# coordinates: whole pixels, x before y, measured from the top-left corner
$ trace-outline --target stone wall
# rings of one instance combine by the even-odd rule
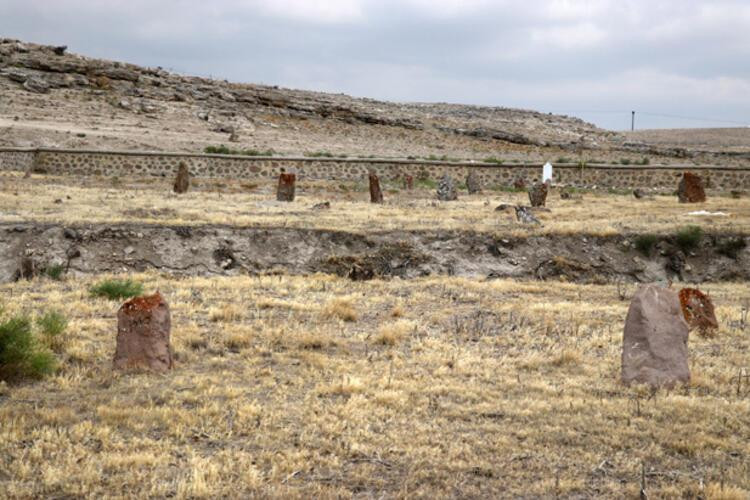
[[[299,179],[364,180],[369,172],[375,173],[385,180],[401,180],[406,174],[418,179],[438,180],[446,172],[462,183],[469,171],[475,171],[484,186],[511,186],[516,179],[522,179],[528,184],[541,178],[541,164],[506,164],[466,163],[408,160],[254,157],[223,155],[38,149],[34,150],[0,149],[0,170],[25,170],[32,167],[35,172],[59,175],[100,176],[174,176],[180,162],[185,162],[192,176],[236,179],[275,178],[282,171],[297,173]],[[750,168],[740,168],[709,166],[635,166],[589,164],[583,167],[571,164],[554,166],[554,183],[579,187],[618,188],[622,189],[639,188],[675,189],[679,178],[685,170],[692,171],[704,178],[710,188],[719,190],[750,189]]]

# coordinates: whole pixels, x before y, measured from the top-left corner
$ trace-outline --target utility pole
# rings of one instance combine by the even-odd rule
[[[631,131],[634,131],[634,125],[635,111],[632,111],[631,114]]]

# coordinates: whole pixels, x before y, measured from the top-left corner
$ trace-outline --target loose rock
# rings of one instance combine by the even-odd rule
[[[115,369],[129,370],[134,369],[148,369],[160,372],[170,370],[173,366],[172,351],[170,343],[171,318],[168,304],[158,292],[153,295],[133,298],[122,305],[117,314],[118,322],[117,345],[113,363]]]
[[[625,322],[622,351],[622,380],[625,384],[636,383],[644,383],[654,387],[672,387],[677,383],[687,383],[690,379],[687,344],[689,333],[688,325],[683,316],[678,294],[671,290],[654,285],[642,285],[634,294]]]

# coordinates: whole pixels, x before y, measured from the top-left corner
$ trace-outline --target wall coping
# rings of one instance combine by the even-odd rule
[[[450,161],[415,159],[377,158],[340,158],[296,156],[255,156],[177,152],[98,150],[53,148],[32,148],[0,147],[0,152],[33,153],[92,154],[123,156],[139,156],[185,158],[212,158],[231,159],[245,161],[275,161],[368,164],[436,165],[441,166],[472,167],[524,167],[537,168],[542,166],[543,162],[505,163],[497,163],[477,161]],[[630,165],[599,163],[586,163],[583,168],[592,168],[618,170],[708,170],[731,171],[750,171],[750,167],[734,167],[703,165],[666,165],[662,164],[636,165]],[[583,167],[578,163],[560,163],[550,162],[555,168],[568,169],[579,169]]]

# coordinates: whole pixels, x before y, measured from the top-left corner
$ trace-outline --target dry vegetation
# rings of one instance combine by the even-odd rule
[[[10,497],[69,496],[145,497],[150,496],[208,497],[260,495],[298,498],[368,496],[571,496],[614,497],[637,496],[641,464],[645,463],[649,495],[746,499],[750,491],[750,388],[737,382],[738,373],[749,368],[750,326],[740,324],[750,299],[746,285],[717,284],[705,286],[716,302],[721,327],[715,339],[690,338],[693,381],[689,387],[653,393],[619,384],[619,358],[622,326],[628,302],[620,300],[614,286],[479,281],[453,278],[354,282],[328,276],[190,279],[176,280],[152,273],[133,276],[149,290],[159,289],[171,304],[177,367],[166,376],[112,372],[117,303],[86,294],[95,279],[39,280],[0,286],[6,316],[43,307],[68,311],[70,324],[60,372],[44,381],[3,387],[0,397],[0,488]]]
[[[400,230],[445,230],[468,229],[479,232],[500,232],[513,235],[536,234],[572,234],[611,235],[633,232],[672,233],[676,228],[690,224],[703,224],[715,231],[747,232],[750,227],[750,199],[711,195],[707,203],[692,206],[678,203],[676,196],[658,196],[637,201],[627,192],[617,195],[599,192],[585,192],[577,199],[562,200],[555,189],[549,194],[548,205],[554,210],[537,214],[545,227],[531,228],[518,224],[512,210],[496,213],[494,209],[499,203],[528,204],[527,194],[488,190],[483,195],[462,195],[457,202],[442,203],[436,202],[434,188],[424,187],[414,192],[403,191],[397,186],[385,183],[385,205],[369,204],[365,184],[317,181],[298,182],[298,198],[293,204],[275,201],[275,181],[261,180],[252,183],[223,180],[194,179],[190,192],[180,196],[171,194],[171,178],[157,181],[152,178],[128,179],[127,183],[109,178],[88,178],[84,187],[74,178],[33,175],[31,179],[22,179],[20,173],[0,173],[0,222],[26,221],[76,223],[136,222],[166,224],[228,224],[238,226],[313,228],[357,232]],[[727,216],[696,216],[687,214],[696,210],[727,213]],[[313,210],[311,206],[322,201],[332,201],[330,210]]]

